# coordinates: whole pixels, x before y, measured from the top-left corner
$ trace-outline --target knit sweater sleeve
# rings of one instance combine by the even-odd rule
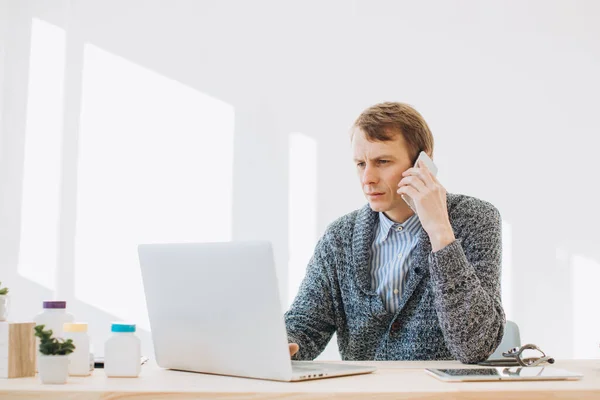
[[[482,202],[474,205],[473,209],[466,210],[464,221],[468,233],[447,246],[429,255],[429,267],[434,286],[434,304],[445,340],[450,351],[459,361],[466,363],[475,363],[486,359],[494,351],[501,341],[504,332],[505,316],[501,302],[501,219],[498,210],[487,203]]]
[[[288,341],[299,344],[299,352],[292,358],[296,360],[311,360],[315,358],[324,350],[335,330],[335,317],[332,297],[331,282],[328,276],[327,271],[332,269],[334,258],[325,235],[318,243],[306,270],[306,274],[302,282],[297,295],[290,308],[285,314],[285,322],[288,335]]]

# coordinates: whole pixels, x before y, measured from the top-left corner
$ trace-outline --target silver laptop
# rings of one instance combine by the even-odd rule
[[[277,281],[272,248],[269,242],[245,242],[162,244],[140,244],[138,250],[156,359],[161,368],[282,381],[295,381],[374,372],[376,368],[368,366],[307,362],[291,362]]]

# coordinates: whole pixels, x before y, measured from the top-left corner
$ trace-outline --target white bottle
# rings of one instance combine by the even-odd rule
[[[36,325],[45,325],[44,330],[52,330],[53,334],[53,337],[62,338],[64,334],[63,331],[63,325],[74,321],[74,316],[66,311],[66,301],[43,301],[43,311],[38,314],[33,318]],[[40,345],[39,338],[36,337],[36,346],[38,358],[40,357],[39,346]]]
[[[89,363],[89,369],[91,374],[95,369],[95,357],[93,351],[94,351],[93,346],[93,344],[90,344],[90,348]]]
[[[68,368],[70,376],[87,376],[91,374],[90,365],[90,340],[88,334],[88,323],[64,323],[64,339],[72,339],[75,349],[69,356],[69,364]]]
[[[111,329],[112,333],[105,343],[104,366],[104,370],[107,377],[138,377],[141,367],[141,343],[139,337],[135,334],[136,328],[135,324],[113,323]]]

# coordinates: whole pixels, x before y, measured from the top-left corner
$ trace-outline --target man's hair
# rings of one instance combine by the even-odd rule
[[[363,111],[354,123],[353,127],[358,128],[365,133],[368,141],[386,141],[393,140],[396,134],[401,134],[407,143],[414,163],[420,151],[425,151],[428,155],[433,156],[433,152],[434,142],[432,134],[426,122],[419,112],[407,104],[396,102],[384,102],[372,106]],[[351,140],[354,134],[354,128],[351,136]]]

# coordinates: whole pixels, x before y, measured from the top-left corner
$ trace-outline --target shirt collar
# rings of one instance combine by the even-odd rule
[[[395,222],[389,219],[383,212],[379,212],[379,226],[376,241],[379,243],[383,242],[388,237],[389,233],[395,230],[402,225],[403,229],[403,232],[416,237],[418,236],[421,226],[420,221],[417,214],[414,214],[410,217],[402,224]]]

